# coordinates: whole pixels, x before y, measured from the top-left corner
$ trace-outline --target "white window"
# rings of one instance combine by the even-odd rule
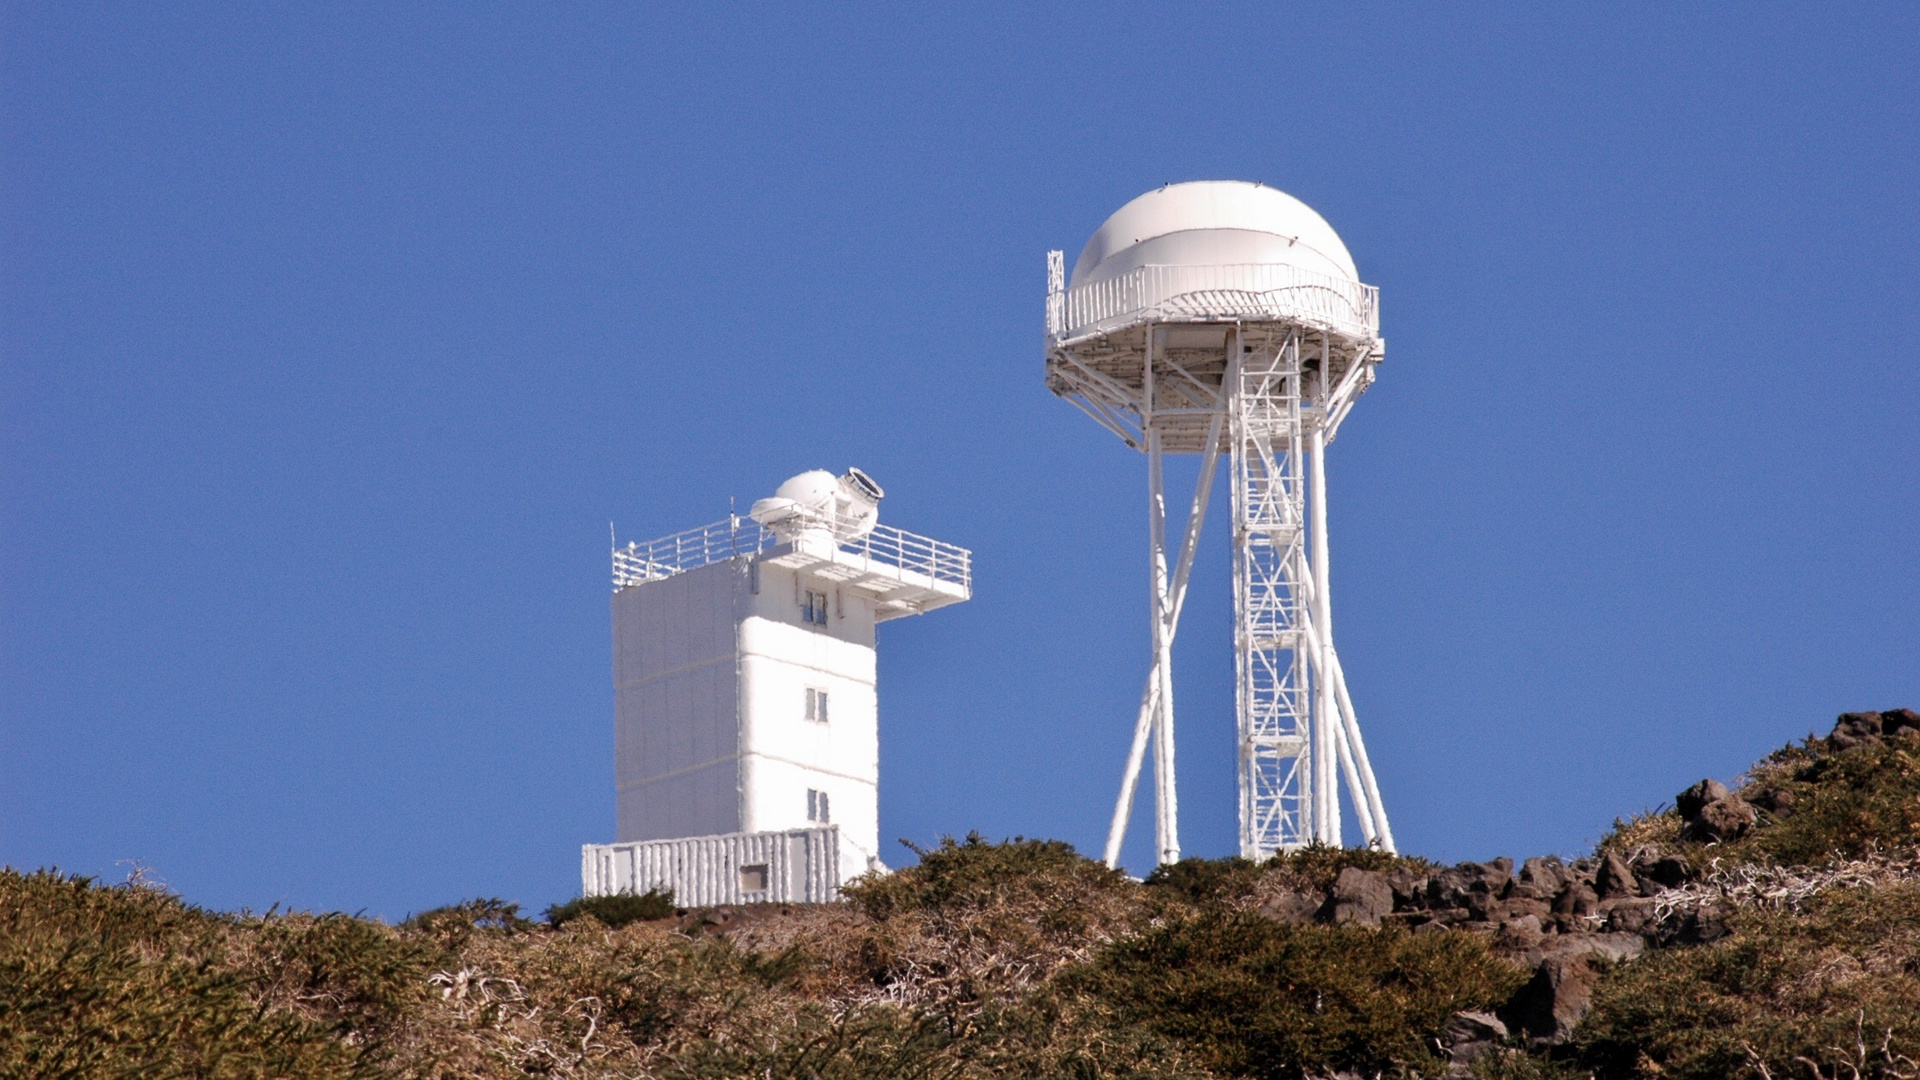
[[[829,804],[828,793],[810,788],[807,792],[808,821],[823,825],[830,823]]]
[[[814,688],[806,688],[805,718],[810,721],[824,724],[828,722],[828,694],[825,690]]]
[[[804,622],[825,626],[828,621],[828,598],[826,593],[806,590],[802,604],[802,614]]]

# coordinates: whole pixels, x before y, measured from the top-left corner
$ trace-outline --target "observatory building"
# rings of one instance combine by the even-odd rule
[[[1240,851],[1253,860],[1309,843],[1341,844],[1340,778],[1344,777],[1355,819],[1367,844],[1392,852],[1394,842],[1334,645],[1330,613],[1325,453],[1352,407],[1373,381],[1385,347],[1378,334],[1378,291],[1362,282],[1344,242],[1319,214],[1292,196],[1257,183],[1209,181],[1168,185],[1140,196],[1114,212],[1085,245],[1068,278],[1063,251],[1049,252],[1045,350],[1047,385],[1147,458],[1151,660],[1106,847],[1107,864],[1116,865],[1147,749],[1154,762],[1157,858],[1162,864],[1180,859],[1174,770],[1172,644],[1217,465],[1225,458],[1231,470]],[[1185,527],[1170,543],[1162,469],[1164,454],[1200,454],[1199,480]]]
[[[857,468],[840,476],[819,469],[794,477],[742,516],[653,541],[614,546],[612,614],[616,723],[616,843],[583,846],[584,895],[670,889],[680,903],[819,902],[835,899],[843,881],[884,867],[879,857],[877,816],[878,742],[875,641],[877,624],[969,599],[970,551],[877,523],[882,488]]]

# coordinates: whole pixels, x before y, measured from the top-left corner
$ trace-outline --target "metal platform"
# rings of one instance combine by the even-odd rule
[[[1357,399],[1372,384],[1382,354],[1376,288],[1285,264],[1147,266],[1068,289],[1063,252],[1048,253],[1046,385],[1148,458],[1153,657],[1108,838],[1106,862],[1116,864],[1144,760],[1154,760],[1157,859],[1164,864],[1180,859],[1174,762],[1171,650],[1216,466],[1224,456],[1232,474],[1241,855],[1256,860],[1312,842],[1341,844],[1338,782],[1343,773],[1365,842],[1392,852],[1394,842],[1333,644],[1328,600],[1324,452]],[[1200,477],[1184,531],[1169,537],[1161,458],[1178,452],[1202,455]]]
[[[969,599],[971,592],[971,551],[881,524],[860,539],[840,541],[827,532],[805,533],[788,542],[754,520],[736,515],[712,524],[644,543],[632,542],[612,550],[612,577],[614,590],[662,579],[732,557],[753,554],[771,565],[803,570],[875,599],[877,621],[918,614]]]

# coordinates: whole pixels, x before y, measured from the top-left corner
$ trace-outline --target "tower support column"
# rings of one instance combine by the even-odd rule
[[[1341,821],[1334,777],[1341,733],[1335,699],[1331,649],[1329,571],[1324,425],[1315,421],[1309,428],[1311,470],[1310,497],[1311,556],[1309,561],[1313,585],[1312,621],[1316,631],[1312,654],[1315,723],[1312,727],[1315,775],[1323,779],[1316,789],[1313,838],[1327,845],[1341,845]]]
[[[1317,773],[1313,740],[1312,657],[1306,646],[1308,579],[1305,527],[1305,450],[1302,414],[1300,334],[1291,328],[1254,335],[1243,328],[1237,366],[1226,388],[1233,459],[1236,689],[1240,802],[1240,849],[1243,857],[1260,860],[1315,836],[1316,790],[1332,778]]]
[[[1161,432],[1153,422],[1155,402],[1154,348],[1157,328],[1147,328],[1144,379],[1146,411],[1145,437],[1149,477],[1150,601],[1153,683],[1157,691],[1152,740],[1154,761],[1156,862],[1162,866],[1180,860],[1174,744],[1174,715],[1171,665],[1170,586],[1166,554],[1164,479]]]
[[[1147,434],[1149,467],[1151,556],[1150,561],[1150,611],[1154,697],[1152,746],[1154,763],[1156,862],[1163,865],[1179,860],[1173,733],[1174,711],[1171,672],[1171,652],[1169,579],[1165,548],[1164,478],[1159,434],[1150,428]]]
[[[1181,615],[1193,561],[1208,508],[1222,448],[1226,415],[1223,407],[1210,419],[1207,441],[1182,543],[1171,578],[1166,604],[1156,606],[1156,614],[1163,616],[1163,625],[1142,694],[1133,737],[1104,851],[1104,863],[1117,869],[1148,745],[1155,740],[1161,708],[1161,645],[1165,648],[1169,673],[1172,646]],[[1155,505],[1164,505],[1164,474],[1158,486],[1161,495]],[[1156,795],[1156,821],[1161,802]],[[1155,487],[1150,466],[1150,491]]]
[[[1357,828],[1370,845],[1392,851],[1393,841],[1331,633],[1326,451],[1358,397],[1373,383],[1382,354],[1378,290],[1362,282],[1346,248],[1325,220],[1292,197],[1259,184],[1211,181],[1166,185],[1125,204],[1090,238],[1069,278],[1065,252],[1047,253],[1046,386],[1148,459],[1151,658],[1106,843],[1105,862],[1116,867],[1149,749],[1156,776],[1156,859],[1178,859],[1171,654],[1216,458],[1226,456],[1231,474],[1236,752],[1239,853],[1256,861],[1313,843],[1342,843],[1345,786]],[[1170,551],[1163,457],[1168,454],[1205,454],[1185,537]]]

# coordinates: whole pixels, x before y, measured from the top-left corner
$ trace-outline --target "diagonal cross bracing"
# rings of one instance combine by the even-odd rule
[[[1263,310],[1237,322],[1216,312],[1185,320],[1147,312],[1091,334],[1062,331],[1072,322],[1058,295],[1049,295],[1048,385],[1148,457],[1152,660],[1106,845],[1107,864],[1116,865],[1148,751],[1155,762],[1156,857],[1163,863],[1180,858],[1173,762],[1174,722],[1171,651],[1216,460],[1229,459],[1234,555],[1236,725],[1241,855],[1256,860],[1312,842],[1341,843],[1339,791],[1343,782],[1365,842],[1392,852],[1394,842],[1331,635],[1328,587],[1324,449],[1355,401],[1372,383],[1381,348],[1369,303],[1364,324],[1335,330],[1312,319]],[[1177,547],[1167,519],[1161,459],[1165,453],[1203,453],[1200,484]],[[1057,255],[1050,262],[1050,294],[1062,289]]]
[[[1305,484],[1300,334],[1291,331],[1279,336],[1243,332],[1237,339],[1242,361],[1228,394],[1232,454],[1236,680],[1240,805],[1240,847],[1242,856],[1257,859],[1306,841],[1313,826],[1316,763],[1312,748],[1312,655],[1303,647],[1302,624],[1308,616],[1306,601]]]

